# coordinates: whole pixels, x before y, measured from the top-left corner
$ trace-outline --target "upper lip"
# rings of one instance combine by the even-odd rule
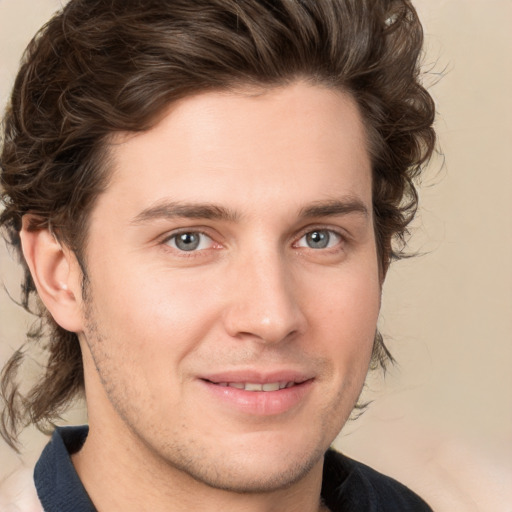
[[[256,371],[258,370],[230,370],[200,376],[201,379],[215,383],[249,383],[262,384],[280,382],[291,382],[300,383],[314,378],[313,373],[294,370]]]

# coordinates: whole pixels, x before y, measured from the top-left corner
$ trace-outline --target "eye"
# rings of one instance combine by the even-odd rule
[[[304,236],[300,238],[297,244],[298,247],[305,247],[313,249],[324,249],[333,247],[340,243],[342,237],[337,233],[331,230],[325,229],[317,229],[319,230],[314,230],[307,233]]]
[[[178,234],[174,235],[167,239],[166,244],[175,249],[187,252],[195,251],[207,249],[212,247],[214,242],[210,237],[203,233],[197,232],[183,232]]]

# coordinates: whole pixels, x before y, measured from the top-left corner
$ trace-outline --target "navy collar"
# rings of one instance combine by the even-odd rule
[[[34,474],[34,479],[39,499],[45,511],[50,512],[97,512],[80,480],[69,456],[80,450],[88,434],[88,426],[81,427],[60,427],[56,429],[50,441],[45,448],[35,467]]]

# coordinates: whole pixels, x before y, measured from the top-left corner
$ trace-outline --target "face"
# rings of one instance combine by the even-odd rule
[[[92,211],[86,257],[88,284],[83,332],[79,334],[84,355],[91,430],[118,431],[117,437],[130,436],[133,452],[146,452],[162,463],[213,487],[247,491],[276,489],[297,481],[321,463],[322,456],[345,422],[362,388],[371,354],[380,302],[380,285],[372,216],[371,171],[361,119],[351,98],[328,89],[300,84],[263,91],[204,93],[173,104],[162,120],[147,133],[117,135],[110,146],[113,168],[112,180]]]

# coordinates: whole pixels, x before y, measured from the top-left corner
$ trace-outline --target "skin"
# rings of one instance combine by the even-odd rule
[[[31,264],[38,288],[54,317],[64,327],[78,333],[83,353],[90,432],[83,449],[72,459],[91,498],[100,511],[179,511],[183,510],[314,511],[321,509],[320,491],[324,453],[346,421],[360,393],[368,369],[380,304],[380,283],[372,214],[371,169],[361,118],[351,97],[319,86],[297,83],[283,88],[204,93],[173,104],[154,128],[141,134],[116,134],[109,149],[113,164],[112,180],[92,210],[86,253],[87,282],[86,301],[82,296],[80,270],[72,254],[44,232],[22,234],[27,260],[53,259],[51,264]],[[301,391],[253,392],[223,388],[217,379],[266,382],[291,376],[307,381],[296,388]],[[176,234],[185,235],[181,246]]]

